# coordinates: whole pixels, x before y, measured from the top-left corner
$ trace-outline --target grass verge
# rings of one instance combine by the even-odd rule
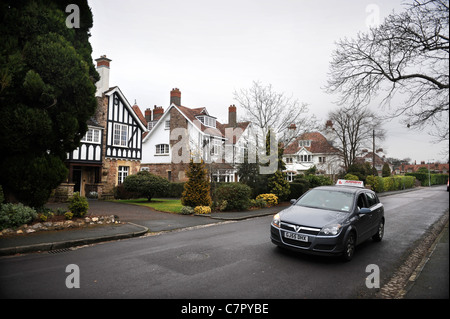
[[[119,200],[114,200],[114,202],[124,203],[137,205],[150,207],[156,210],[164,212],[176,213],[180,213],[182,208],[181,201],[180,199],[171,199],[155,198],[149,203],[146,198],[139,198],[141,199]]]

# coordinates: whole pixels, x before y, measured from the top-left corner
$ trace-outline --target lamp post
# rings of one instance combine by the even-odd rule
[[[429,187],[431,187],[431,179],[430,166],[430,158],[428,161],[428,168],[429,182]],[[434,159],[431,159],[432,160],[434,161]]]

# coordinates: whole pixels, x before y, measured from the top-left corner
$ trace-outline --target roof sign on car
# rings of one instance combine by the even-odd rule
[[[364,185],[363,181],[346,180],[342,179],[338,179],[336,185],[339,186],[351,186],[360,187],[364,187]]]

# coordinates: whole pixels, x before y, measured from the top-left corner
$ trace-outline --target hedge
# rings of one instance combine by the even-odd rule
[[[422,186],[428,186],[431,181],[431,185],[441,185],[446,184],[449,177],[449,175],[447,174],[433,174],[423,173],[419,173],[415,172],[417,173],[406,173],[405,175],[409,176],[413,176],[418,180],[420,181]]]
[[[373,190],[378,193],[386,191],[403,190],[401,189],[413,188],[415,181],[415,177],[411,176],[398,176],[384,177],[369,175],[366,179],[366,186],[371,185]]]

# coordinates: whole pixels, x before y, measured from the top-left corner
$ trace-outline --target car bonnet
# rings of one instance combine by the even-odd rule
[[[320,228],[333,223],[342,223],[351,213],[323,209],[292,205],[284,210],[280,212],[280,217],[282,222],[290,223],[294,224]]]

